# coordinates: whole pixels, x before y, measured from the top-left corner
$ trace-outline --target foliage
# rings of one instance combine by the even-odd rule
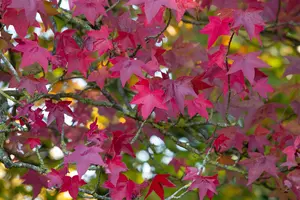
[[[74,199],[130,200],[143,198],[148,199],[265,199],[269,196],[279,199],[300,199],[299,139],[300,99],[299,94],[300,0],[202,0],[68,0],[69,10],[61,6],[66,1],[30,0],[1,0],[0,75],[0,154],[0,199],[15,199],[19,195],[29,195],[46,199],[59,199],[61,194],[67,194]],[[28,189],[25,185],[32,185],[32,191]]]

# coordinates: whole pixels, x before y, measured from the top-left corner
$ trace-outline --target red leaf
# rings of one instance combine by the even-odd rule
[[[253,152],[249,152],[250,158],[245,160],[243,160],[239,163],[246,166],[248,170],[248,184],[246,185],[250,185],[256,180],[260,177],[263,172],[266,172],[271,175],[275,177],[279,177],[277,176],[278,170],[277,172],[276,164],[277,158],[274,156],[266,156],[260,153]]]
[[[3,23],[8,27],[9,25],[13,25],[16,31],[21,38],[23,38],[27,35],[27,31],[30,26],[30,24],[28,20],[26,19],[25,12],[22,8],[22,10],[18,10],[10,8],[9,7],[3,15],[3,19],[0,21]],[[33,25],[32,23],[33,26],[38,27],[39,27],[39,25],[36,21]],[[22,21],[22,23],[19,22]]]
[[[37,63],[41,65],[44,70],[44,71],[48,71],[48,60],[49,60],[51,56],[50,52],[46,49],[39,46],[38,43],[38,42],[25,39],[23,40],[19,40],[19,44],[14,48],[16,51],[22,52],[22,60],[20,66],[22,68],[26,66],[33,65],[31,64]]]
[[[20,83],[18,85],[18,89],[24,89],[32,96],[34,95],[35,91],[38,91],[40,93],[44,93],[44,94],[48,93],[46,86],[48,82],[46,79],[42,78],[38,79],[34,78],[34,76],[23,76],[21,79]]]
[[[116,58],[111,62],[115,63],[114,65],[110,70],[110,71],[115,72],[119,72],[119,74],[121,81],[123,87],[124,87],[126,83],[130,78],[133,74],[134,74],[140,77],[144,77],[143,76],[141,69],[141,68],[144,64],[142,61],[138,60],[132,60],[128,58],[120,57]]]
[[[148,81],[145,82],[147,82],[146,85],[135,85],[134,89],[138,91],[138,94],[134,96],[130,103],[133,104],[141,105],[141,109],[142,117],[145,119],[149,118],[148,117],[152,112],[154,108],[159,108],[165,110],[167,110],[167,108],[163,100],[164,91],[159,89],[157,90],[150,90]]]
[[[100,27],[102,28],[99,30],[91,30],[87,32],[87,36],[88,36],[85,40],[85,47],[90,51],[98,51],[98,52],[100,56],[108,50],[113,48],[113,46],[112,42],[108,39],[109,35],[109,30],[107,26],[105,25]]]
[[[21,177],[24,181],[23,183],[27,185],[31,185],[33,189],[33,198],[37,197],[41,191],[42,187],[47,187],[47,178],[45,176],[41,175],[37,172],[33,170],[30,169],[26,174]]]
[[[266,82],[268,82],[268,78],[263,78],[261,79],[255,83],[254,87],[253,85],[253,90],[257,92],[258,92],[259,95],[264,98],[267,98],[267,93],[272,93],[274,91],[272,87]]]
[[[78,195],[79,189],[81,186],[87,184],[82,180],[80,179],[78,175],[72,177],[66,176],[64,176],[62,180],[63,180],[63,183],[61,187],[60,192],[63,192],[68,191],[71,197],[75,199],[76,199]]]
[[[209,24],[204,27],[200,32],[200,33],[209,35],[208,42],[208,48],[210,48],[215,42],[219,36],[224,35],[229,35],[230,33],[230,29],[229,25],[232,21],[232,18],[226,18],[222,19],[219,17],[215,16],[211,16],[210,18],[209,16]]]
[[[29,138],[24,142],[27,144],[29,144],[30,148],[33,149],[39,145],[41,145],[41,142],[39,138]]]
[[[176,10],[178,9],[177,4],[175,0],[156,0],[152,1],[148,0],[128,0],[130,1],[126,4],[129,5],[135,5],[144,4],[144,6],[146,17],[149,24],[156,15],[163,6]]]
[[[176,185],[172,183],[172,182],[167,179],[170,175],[168,174],[159,174],[155,176],[152,181],[148,192],[145,197],[145,199],[154,191],[160,198],[162,200],[164,199],[164,190],[163,186],[168,187],[176,187]]]
[[[60,101],[57,103],[53,103],[52,100],[46,100],[45,103],[46,107],[46,111],[50,112],[49,113],[47,122],[49,126],[55,119],[59,132],[60,130],[61,132],[64,121],[64,114],[74,117],[72,110],[69,108],[69,104],[73,103],[70,101]]]
[[[105,84],[105,80],[110,77],[110,75],[106,67],[102,67],[99,69],[94,71],[89,75],[88,80],[89,81],[95,81],[100,88],[103,89],[103,88]]]
[[[83,14],[84,14],[88,21],[93,25],[98,17],[101,15],[102,15],[106,16],[106,12],[104,8],[105,3],[104,0],[78,0],[74,2],[74,3],[76,7],[74,13],[73,11],[73,16],[77,16]]]
[[[48,179],[48,188],[54,188],[52,187],[59,188],[61,187],[63,183],[63,179],[68,172],[69,172],[68,170],[68,166],[66,165],[65,164],[64,168],[63,168],[59,170],[51,169],[51,172],[50,172],[46,175]]]
[[[109,189],[111,198],[115,200],[124,200],[122,199],[126,198],[126,200],[132,200],[132,198],[136,198],[140,196],[140,190],[146,187],[147,187],[148,184],[145,181],[144,183],[140,185],[128,179],[125,175],[121,174],[120,175],[117,183],[115,187],[110,181],[106,181],[104,184],[104,188],[108,188]]]
[[[107,164],[106,172],[110,175],[107,176],[109,176],[108,180],[112,183],[112,185],[116,186],[117,182],[119,178],[120,172],[123,172],[127,170],[127,168],[126,164],[122,162],[122,158],[119,154],[118,156],[115,156],[112,160],[108,159]]]
[[[130,143],[134,135],[130,134],[123,133],[122,131],[115,131],[111,134],[113,134],[113,138],[110,150],[111,151],[113,152],[113,156],[115,156],[120,155],[122,151],[132,156],[132,157],[136,157],[135,156],[134,152]]]
[[[212,199],[215,194],[217,194],[216,188],[219,184],[218,178],[218,174],[217,174],[213,176],[202,176],[200,175],[196,176],[194,180],[189,188],[189,190],[194,190],[192,189],[198,188],[199,199],[202,200],[203,200],[206,195],[209,199]]]
[[[184,114],[184,100],[187,95],[193,96],[193,97],[197,98],[197,95],[192,87],[191,80],[192,82],[192,77],[183,76],[181,77],[180,77],[175,80],[164,80],[162,84],[166,90],[165,98],[165,102],[167,102],[173,99],[175,100],[178,107],[182,114],[183,112]]]
[[[288,169],[290,169],[290,167],[293,167],[298,165],[295,159],[296,157],[297,150],[299,149],[300,145],[300,136],[297,136],[293,144],[293,145],[286,147],[282,152],[287,155],[287,161],[280,166],[288,166]]]
[[[212,103],[208,100],[205,99],[203,94],[199,94],[198,97],[192,100],[185,100],[185,104],[187,105],[188,111],[189,116],[192,117],[196,115],[197,113],[201,116],[207,119],[208,119],[208,114],[206,108],[211,108],[213,107]]]
[[[93,164],[101,166],[105,166],[105,164],[102,159],[102,157],[98,154],[101,152],[103,152],[104,151],[100,148],[95,146],[89,147],[86,146],[82,144],[80,144],[75,147],[75,151],[68,155],[64,157],[64,163],[76,163],[76,165],[79,177],[82,177],[88,169],[91,164]]]
[[[231,74],[241,70],[246,78],[247,78],[252,85],[254,82],[255,72],[255,68],[264,68],[269,66],[264,62],[258,58],[260,52],[253,52],[245,55],[232,55],[228,57],[233,60],[234,60],[234,62],[228,72],[228,74]]]
[[[264,28],[265,25],[261,15],[262,10],[252,9],[247,9],[246,11],[238,10],[237,9],[234,13],[234,22],[232,28],[240,28],[240,26],[244,26],[249,36],[250,40],[254,39],[252,38],[257,38],[260,42],[259,34]]]

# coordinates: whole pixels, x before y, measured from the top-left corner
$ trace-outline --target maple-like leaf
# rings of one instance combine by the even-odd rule
[[[215,194],[217,194],[216,188],[219,184],[218,178],[218,174],[217,174],[213,176],[203,176],[199,175],[195,176],[194,180],[189,188],[189,190],[194,190],[192,189],[198,188],[199,199],[202,200],[203,200],[206,195],[209,199],[212,199]]]
[[[199,90],[202,90],[207,89],[212,87],[214,86],[207,84],[209,83],[204,82],[203,79],[205,79],[205,73],[202,73],[202,74],[195,76],[191,81],[191,82],[193,86],[193,88],[196,94],[199,94]]]
[[[244,26],[248,34],[250,39],[257,38],[260,42],[259,34],[264,28],[264,22],[261,16],[261,14],[262,10],[252,9],[248,9],[245,11],[239,10],[235,10],[234,15],[234,22],[232,26],[232,28],[239,28],[242,26]]]
[[[197,98],[196,98],[192,100],[185,100],[185,104],[187,105],[188,111],[189,116],[192,117],[196,115],[197,113],[201,116],[207,119],[208,119],[208,114],[206,108],[211,108],[213,107],[212,103],[208,100],[204,98],[204,93],[203,95],[202,93],[198,95]]]
[[[110,74],[106,67],[102,67],[100,69],[93,71],[90,75],[89,74],[88,81],[95,81],[98,86],[99,86],[102,90],[105,84],[105,80],[110,77]]]
[[[193,8],[199,7],[199,3],[193,0],[176,0],[177,4],[177,9],[176,16],[176,20],[179,22],[186,11]]]
[[[172,183],[172,182],[167,179],[170,175],[168,174],[157,174],[153,179],[151,183],[150,187],[145,197],[145,199],[154,191],[160,198],[162,200],[164,199],[164,188],[162,187],[176,187],[176,185]]]
[[[297,136],[293,144],[293,145],[286,147],[282,152],[287,155],[287,161],[280,166],[288,166],[288,169],[290,169],[290,167],[293,167],[298,165],[295,159],[296,158],[296,154],[298,154],[297,151],[299,149],[300,145],[300,136]]]
[[[260,54],[260,52],[252,52],[245,55],[232,55],[228,57],[233,60],[234,60],[234,62],[228,72],[228,74],[232,74],[236,72],[241,70],[246,78],[248,79],[251,84],[253,84],[255,75],[255,68],[263,68],[268,67],[268,65],[260,59],[258,57]]]
[[[159,108],[165,110],[167,110],[167,108],[165,104],[163,99],[164,91],[159,89],[155,90],[150,90],[149,86],[149,82],[148,81],[148,85],[135,85],[135,90],[139,91],[138,92],[138,94],[134,96],[130,103],[140,105],[141,113],[143,118],[145,119],[149,118],[148,117],[152,112],[154,108]]]
[[[84,14],[87,20],[93,25],[98,17],[101,15],[102,15],[106,16],[106,12],[104,8],[105,3],[104,0],[78,0],[74,2],[74,4],[76,7],[74,13],[73,11],[73,16],[77,16],[83,14]]]
[[[24,175],[20,178],[24,180],[23,184],[30,185],[32,186],[33,190],[33,198],[37,197],[41,191],[42,187],[48,188],[47,187],[47,180],[46,176],[42,175],[41,175],[37,172],[33,170],[29,169],[29,171]]]
[[[257,92],[258,92],[259,95],[264,98],[267,98],[267,93],[270,93],[274,91],[272,87],[266,82],[268,82],[268,78],[263,78],[259,80],[258,80],[253,87],[253,90]]]
[[[102,130],[100,131],[97,124],[97,117],[94,122],[91,124],[90,125],[90,129],[84,134],[87,136],[87,140],[91,142],[94,142],[96,145],[101,146],[102,146],[103,142],[108,138],[104,131]]]
[[[81,186],[86,184],[83,179],[82,181],[78,175],[77,175],[72,177],[68,176],[64,176],[62,180],[63,182],[62,186],[61,187],[60,192],[64,192],[68,191],[71,197],[75,199],[76,199],[78,195],[79,189]]]
[[[114,72],[118,72],[119,74],[122,85],[124,87],[126,83],[130,78],[133,74],[134,74],[140,77],[144,77],[143,76],[141,69],[141,68],[144,64],[142,61],[138,60],[132,60],[127,58],[121,57],[119,57],[115,59],[114,58],[113,63],[116,62],[112,68],[110,68],[110,71]]]
[[[29,144],[30,148],[33,149],[38,146],[41,145],[41,142],[39,138],[28,138],[25,143],[28,144]]]
[[[33,76],[32,75],[30,76],[24,76],[22,77],[20,82],[17,87],[19,88],[17,89],[24,89],[32,96],[34,95],[35,91],[38,91],[40,93],[44,93],[44,94],[48,93],[46,86],[48,83],[48,81],[47,80],[43,78],[37,79]]]
[[[65,164],[63,168],[59,170],[53,169],[51,169],[51,172],[50,172],[46,175],[48,179],[48,188],[54,188],[52,187],[59,188],[61,187],[63,183],[63,179],[69,171],[68,170],[68,166],[66,165]]]
[[[224,69],[226,69],[225,62],[225,58],[227,50],[227,49],[224,45],[220,45],[219,50],[212,54],[208,54],[209,59],[208,66],[211,67],[214,65],[216,65],[221,68]]]
[[[214,140],[213,145],[216,151],[219,151],[223,148],[227,146],[226,141],[230,139],[223,134],[221,134]]]
[[[184,113],[184,100],[187,95],[193,96],[193,97],[197,98],[197,95],[194,90],[192,86],[191,82],[193,78],[191,77],[184,76],[180,77],[175,80],[170,80],[168,79],[163,81],[162,84],[166,90],[165,95],[165,102],[167,102],[173,99],[174,99],[181,113]]]
[[[156,16],[160,9],[164,6],[168,8],[176,10],[178,9],[177,4],[175,0],[128,0],[130,1],[126,4],[129,5],[135,5],[144,4],[144,8],[146,16],[148,23],[150,23],[155,16]]]
[[[68,67],[68,73],[70,73],[74,71],[78,71],[82,73],[85,77],[91,64],[95,59],[91,57],[91,52],[86,51],[88,50],[83,50],[79,49],[79,50],[72,51],[71,53],[67,55]]]
[[[200,29],[200,33],[209,35],[208,42],[208,48],[210,48],[215,42],[219,36],[224,35],[229,35],[230,33],[230,29],[229,25],[232,21],[232,18],[226,18],[222,19],[219,17],[215,16],[211,16],[210,18],[209,16],[209,24],[207,24],[201,31]]]
[[[100,152],[104,152],[103,151],[101,148],[94,146],[88,147],[82,144],[80,144],[75,147],[75,151],[70,154],[66,156],[65,155],[64,162],[67,163],[76,163],[76,165],[79,177],[82,177],[88,169],[91,164],[93,164],[101,166],[105,166],[105,164],[102,159],[102,158],[99,154]]]
[[[286,56],[286,57],[289,62],[288,68],[285,71],[284,76],[286,76],[292,74],[300,74],[300,58],[291,56]]]
[[[108,179],[112,184],[112,185],[116,186],[118,180],[120,175],[120,172],[123,172],[127,170],[127,168],[126,164],[122,162],[122,157],[123,156],[119,155],[117,156],[116,156],[112,159],[108,159],[107,162],[106,172],[108,173]]]
[[[126,198],[126,200],[132,200],[132,198],[136,198],[140,196],[140,190],[146,187],[148,183],[144,182],[144,183],[140,185],[128,179],[125,175],[121,174],[120,175],[118,181],[116,185],[113,185],[110,181],[106,181],[104,184],[104,188],[108,188],[110,192],[111,198],[115,200],[124,200],[122,199]]]
[[[10,6],[9,4],[9,8],[22,9],[24,9],[26,16],[26,17],[30,24],[31,24],[35,23],[36,15],[38,11],[42,13],[46,13],[44,7],[43,1],[39,0],[12,0]]]
[[[25,11],[23,10],[17,10],[9,7],[3,15],[1,21],[3,23],[8,27],[9,25],[13,25],[16,31],[21,38],[23,38],[27,35],[27,31],[30,26],[30,24],[27,20],[25,16]],[[38,23],[34,23],[33,26],[38,27],[39,27],[39,25]],[[19,22],[22,21],[22,23]]]
[[[265,128],[263,128],[260,124],[255,130],[254,135],[250,135],[249,137],[248,148],[248,152],[253,151],[256,149],[258,149],[259,152],[263,154],[264,152],[264,147],[270,145],[270,143],[268,139],[267,140],[267,135],[269,132],[269,130]]]
[[[130,143],[134,135],[130,134],[123,133],[122,131],[115,131],[112,133],[113,137],[111,146],[110,151],[112,151],[113,155],[113,156],[120,155],[122,151],[132,156],[133,157],[135,157],[135,155],[132,147]]]
[[[45,103],[46,107],[46,111],[50,112],[49,113],[47,123],[49,126],[55,119],[59,132],[60,130],[61,132],[64,121],[64,114],[74,117],[72,110],[68,107],[71,103],[71,101],[60,101],[56,103],[53,103],[52,100],[46,100]]]
[[[275,177],[279,177],[277,175],[278,171],[276,167],[276,163],[277,159],[275,156],[266,156],[260,153],[254,152],[250,152],[248,153],[250,157],[251,158],[244,160],[243,159],[240,163],[240,164],[245,165],[248,170],[248,181],[247,185],[250,185],[256,180],[260,177],[263,172],[266,172],[271,175]]]
[[[20,66],[22,68],[26,66],[33,65],[31,64],[37,63],[41,65],[43,67],[44,71],[48,71],[48,60],[50,59],[51,55],[49,51],[47,49],[40,47],[37,41],[33,41],[25,39],[23,40],[18,40],[19,43],[14,49],[19,52],[22,52],[22,60]]]
[[[99,30],[91,30],[87,32],[87,36],[88,36],[85,40],[85,48],[89,50],[90,51],[96,51],[98,52],[100,56],[108,50],[113,48],[113,46],[112,42],[108,39],[109,35],[109,30],[107,26],[105,25],[100,27],[102,28]]]

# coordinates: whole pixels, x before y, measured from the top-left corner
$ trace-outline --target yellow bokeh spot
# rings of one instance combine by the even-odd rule
[[[167,31],[171,36],[175,36],[177,33],[176,29],[172,26],[170,24],[167,29]]]
[[[126,123],[126,119],[122,117],[120,119],[119,117],[119,122],[123,124]]]

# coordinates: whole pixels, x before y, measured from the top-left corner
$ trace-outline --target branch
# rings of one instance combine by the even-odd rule
[[[228,80],[227,78],[228,84],[227,82],[228,86],[228,95],[227,104],[226,111],[225,115],[226,119],[228,122],[229,123],[228,117],[228,113],[230,105],[231,95],[231,86],[230,81],[231,81],[229,73],[227,76],[228,76]],[[228,45],[225,61],[226,62],[226,66],[227,74],[229,70],[229,68],[228,57],[230,49],[231,44],[234,34],[234,32],[233,32],[230,38]]]
[[[16,70],[8,60],[2,52],[0,52],[0,57],[4,63],[8,68],[9,70],[16,79],[19,83],[20,82],[20,78]]]
[[[138,130],[136,134],[132,140],[131,140],[130,144],[134,144],[134,143],[138,138],[139,137],[141,132],[142,132],[142,129],[145,124],[147,120],[143,121]]]
[[[165,199],[167,200],[176,199],[180,199],[183,195],[187,193],[188,190],[181,194],[182,195],[176,196],[176,195],[183,190],[191,186],[192,182],[191,182],[187,184],[182,187],[175,192],[170,196],[167,198]]]
[[[58,8],[57,10],[61,15],[61,16],[65,18],[72,23],[77,25],[87,30],[91,30],[92,28],[87,22],[77,17],[72,16],[72,14],[68,11],[61,8]]]
[[[42,168],[28,163],[20,162],[15,162],[14,164],[13,160],[12,162],[8,155],[4,150],[3,148],[0,148],[0,161],[4,164],[6,168],[24,168],[31,169],[43,174],[47,172],[47,170]]]

